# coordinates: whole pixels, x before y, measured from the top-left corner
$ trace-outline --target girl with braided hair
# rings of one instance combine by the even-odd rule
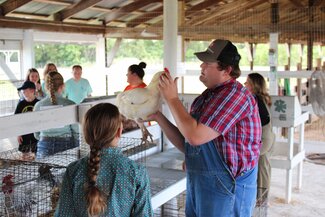
[[[83,124],[83,130],[86,142],[90,147],[90,151],[89,155],[77,161],[70,164],[67,168],[63,178],[60,196],[55,216],[65,217],[76,216],[80,217],[97,216],[112,216],[125,217],[136,216],[142,217],[153,216],[151,204],[149,180],[147,173],[144,167],[131,160],[122,154],[122,150],[118,147],[118,143],[122,134],[123,124],[122,126],[121,116],[117,107],[109,103],[102,103],[94,106],[86,113]]]
[[[68,125],[59,128],[49,129],[34,133],[36,139],[38,139],[37,147],[36,158],[41,158],[79,146],[79,128],[78,124],[73,124],[72,125]],[[40,101],[35,104],[34,111],[55,108],[75,104],[74,102],[68,99],[62,97],[62,93],[64,89],[64,81],[62,75],[56,71],[52,71],[47,74],[46,79],[46,88],[48,91],[48,95]]]

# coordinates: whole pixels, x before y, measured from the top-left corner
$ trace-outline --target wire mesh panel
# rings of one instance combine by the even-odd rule
[[[52,215],[58,199],[58,187],[66,167],[59,167],[61,166],[40,163],[6,159],[6,160],[1,159],[0,176],[2,183],[0,197],[0,216],[48,216]]]
[[[36,159],[29,161],[23,158],[21,152],[15,149],[0,153],[0,178],[2,182],[0,196],[0,216],[12,217],[25,216],[52,216],[54,212],[59,196],[59,188],[65,171],[68,164],[85,156],[89,153],[89,147],[83,144],[82,146],[64,151],[41,159]],[[145,161],[146,155],[145,151],[149,145],[141,145],[141,139],[129,138],[121,138],[119,146],[122,150],[123,154],[137,162],[145,165]]]
[[[177,197],[173,198],[164,204],[160,207],[155,210],[154,211],[154,216],[157,217],[185,217],[185,206],[186,192],[180,193]]]

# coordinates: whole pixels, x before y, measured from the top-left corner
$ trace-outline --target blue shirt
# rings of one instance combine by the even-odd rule
[[[107,200],[108,202],[106,212],[102,216],[130,217],[131,216],[142,217],[153,216],[151,201],[149,179],[145,168],[123,155],[120,148],[109,147],[101,151],[100,167],[96,183],[99,189],[107,195]],[[70,164],[67,169],[64,175],[58,204],[55,215],[57,217],[72,217],[76,216],[81,217],[88,217],[86,197],[84,185],[88,182],[87,169],[89,156],[88,156]]]
[[[82,78],[78,81],[76,81],[72,78],[65,82],[65,90],[63,96],[73,101],[78,104],[80,104],[83,100],[84,99],[92,93],[92,89],[87,79]]]
[[[61,127],[44,130],[40,132],[35,132],[34,135],[36,139],[40,140],[41,137],[57,137],[55,138],[62,137],[69,137],[74,136],[72,137],[78,138],[79,136],[79,125],[77,124],[73,124],[64,126]],[[34,111],[38,111],[57,107],[71,105],[72,105],[76,104],[72,101],[68,99],[64,98],[60,95],[56,93],[57,103],[59,105],[52,105],[51,100],[49,95],[48,95],[44,98],[36,103],[34,107]]]

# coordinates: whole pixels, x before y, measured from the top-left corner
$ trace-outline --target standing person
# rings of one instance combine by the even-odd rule
[[[14,114],[16,114],[28,112],[32,112],[35,104],[39,101],[35,96],[35,93],[36,87],[34,83],[30,81],[25,81],[22,86],[17,89],[17,90],[22,92],[23,99],[21,99],[18,103],[15,111]],[[37,139],[35,138],[33,133],[32,133],[20,136],[17,138],[19,146],[18,149],[23,154],[21,159],[26,160],[33,159],[37,149]]]
[[[271,168],[270,161],[271,151],[275,141],[275,135],[272,131],[271,117],[269,109],[272,103],[271,98],[267,91],[266,83],[264,79],[260,74],[256,73],[249,74],[245,83],[246,88],[253,94],[256,100],[258,105],[262,128],[262,146],[260,150],[260,154],[258,166],[257,186],[258,188],[257,194],[257,198],[259,201],[260,205],[267,201],[270,188],[271,174]]]
[[[52,71],[58,71],[56,65],[53,63],[47,63],[44,68],[43,75],[43,82],[41,84],[42,90],[44,90],[44,96],[46,96],[47,92],[45,83],[47,74]]]
[[[117,107],[109,103],[102,103],[94,106],[85,114],[83,129],[86,143],[90,146],[90,152],[89,156],[83,158],[69,165],[64,175],[59,201],[56,211],[55,216],[65,217],[76,216],[82,217],[95,216],[113,216],[124,217],[137,216],[142,217],[153,216],[151,201],[149,179],[146,171],[144,167],[131,160],[122,154],[122,150],[118,147],[118,143],[121,137],[123,127],[120,114]]]
[[[153,114],[150,118],[157,121],[168,138],[179,150],[185,153],[185,158],[187,178],[186,215],[190,217],[199,216],[227,217],[231,216],[242,217],[251,217],[256,199],[257,166],[261,141],[261,125],[256,101],[247,89],[236,80],[240,75],[239,62],[241,58],[236,48],[229,40],[213,40],[205,52],[194,53],[202,62],[200,80],[207,88],[202,94],[195,99],[191,106],[189,114],[178,97],[177,79],[173,80],[169,73],[163,74],[160,78],[159,89],[169,108],[176,122],[176,127],[160,112]]]
[[[34,83],[36,87],[36,91],[35,94],[38,99],[40,99],[44,97],[45,95],[42,88],[40,80],[40,76],[38,70],[34,68],[30,68],[27,73],[25,81],[30,81]]]
[[[34,133],[35,137],[40,141],[37,144],[37,152],[36,157],[41,158],[79,146],[79,128],[78,124],[74,124],[68,125],[59,128],[49,129]],[[62,93],[64,89],[64,81],[62,75],[56,71],[52,71],[47,74],[46,79],[46,88],[48,91],[48,95],[40,101],[35,104],[34,111],[36,111],[53,108],[76,104],[74,102],[68,99],[62,97]]]
[[[92,89],[88,80],[84,78],[80,77],[82,76],[82,67],[79,65],[73,65],[72,70],[73,78],[70,79],[65,82],[65,89],[64,96],[78,104],[79,104],[87,97],[91,96],[92,90]]]
[[[129,66],[127,76],[127,81],[129,84],[124,90],[124,91],[131,90],[137,88],[143,88],[147,86],[143,81],[143,78],[145,74],[144,69],[145,67],[146,69],[146,63],[144,62],[140,62],[138,65],[134,64]]]

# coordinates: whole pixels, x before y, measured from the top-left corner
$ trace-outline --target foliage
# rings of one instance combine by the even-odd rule
[[[163,42],[158,40],[142,40],[128,39],[124,39],[121,44],[119,49],[115,57],[116,59],[120,59],[132,57],[136,57],[142,61],[149,62],[157,62],[162,61],[163,57]],[[115,41],[115,39],[107,39],[107,52],[109,52],[114,45]]]
[[[55,63],[57,66],[64,67],[69,67],[73,65],[78,64],[85,65],[94,63],[96,60],[96,46],[93,44],[67,44],[45,43],[35,43],[35,64],[37,68],[43,68],[46,63],[51,62]]]
[[[61,67],[69,67],[75,64],[90,65],[95,63],[96,59],[96,44],[73,44],[41,43],[35,43],[35,57],[36,67],[41,68],[48,62],[52,62]],[[123,39],[119,49],[114,58],[114,60],[122,60],[125,58],[135,57],[140,60],[149,63],[162,63],[163,59],[163,41],[159,40],[145,40]],[[208,41],[190,41],[186,43],[185,62],[200,62],[193,53],[206,50],[209,43]],[[268,56],[269,44],[258,44],[255,49],[254,66],[268,66]],[[291,45],[291,57],[290,61],[292,70],[295,69],[300,60],[300,45]],[[287,47],[283,44],[279,44],[278,49],[278,65],[283,66],[288,64],[288,56]],[[244,44],[235,44],[242,58],[241,57],[240,66],[249,66],[250,64],[247,57],[247,49]],[[321,58],[324,48],[320,51],[314,46],[313,52],[314,66],[316,66],[316,58]],[[106,51],[109,52],[114,45],[116,39],[106,39]],[[307,46],[304,46],[302,59],[303,61],[303,68],[306,68],[307,63]]]

